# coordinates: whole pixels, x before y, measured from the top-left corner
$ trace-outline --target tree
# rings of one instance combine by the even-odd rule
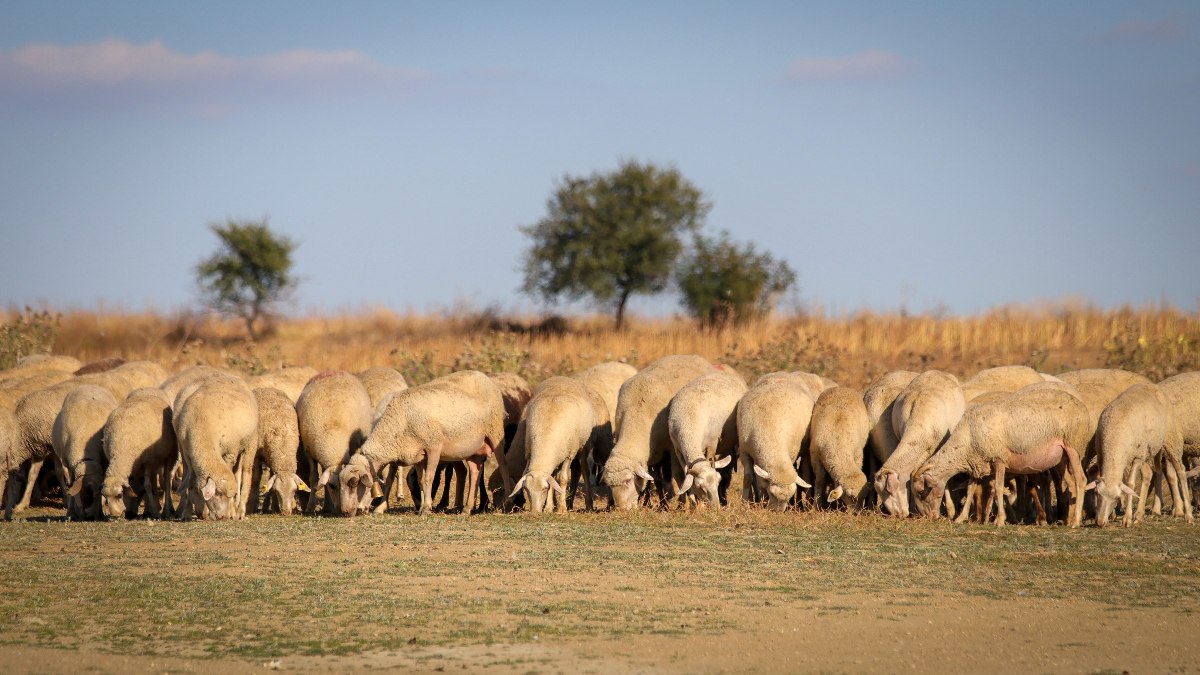
[[[229,219],[223,224],[215,223],[208,226],[219,239],[221,246],[219,250],[196,266],[197,279],[206,304],[221,313],[241,317],[251,338],[257,338],[256,323],[269,320],[275,304],[296,287],[298,280],[291,274],[292,254],[298,244],[285,236],[275,234],[269,229],[267,221],[240,221]]]
[[[697,231],[710,207],[702,193],[675,169],[661,169],[648,162],[624,161],[614,173],[596,173],[587,178],[565,176],[547,203],[547,215],[533,225],[519,227],[533,242],[524,256],[524,292],[552,302],[563,296],[575,300],[588,298],[600,305],[613,306],[617,330],[623,328],[626,304],[631,295],[659,293],[667,287],[675,261],[683,248],[682,234]]]
[[[740,245],[730,240],[727,232],[714,239],[697,234],[691,251],[681,261],[676,271],[676,282],[681,292],[683,306],[705,326],[721,326],[741,323],[769,312],[777,298],[795,283],[796,275],[786,261],[776,260],[770,253],[758,253],[752,243]]]

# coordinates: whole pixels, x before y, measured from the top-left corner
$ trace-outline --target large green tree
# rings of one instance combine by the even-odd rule
[[[212,308],[222,313],[242,318],[251,337],[258,338],[257,324],[269,320],[275,305],[297,286],[298,281],[292,273],[292,254],[298,244],[291,239],[271,231],[266,220],[254,221],[230,220],[223,223],[210,224],[210,228],[220,241],[220,248],[211,256],[201,261],[196,267],[197,279],[205,302]]]
[[[675,262],[683,247],[682,235],[699,230],[710,207],[701,191],[673,168],[665,169],[631,160],[623,162],[616,171],[583,177],[565,176],[547,203],[547,215],[533,225],[519,227],[532,241],[524,257],[524,292],[551,302],[563,297],[574,300],[589,299],[600,305],[613,307],[617,329],[623,327],[627,302],[632,295],[658,293],[667,288]]]
[[[718,238],[696,235],[691,251],[682,258],[676,272],[676,280],[684,307],[705,326],[719,326],[741,323],[769,312],[777,298],[795,283],[796,275],[786,261],[775,259],[770,253],[757,251],[752,243],[738,244],[730,239],[727,232],[722,232]]]

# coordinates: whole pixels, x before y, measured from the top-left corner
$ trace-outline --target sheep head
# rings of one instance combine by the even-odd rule
[[[106,481],[100,491],[101,504],[104,516],[115,519],[123,519],[131,507],[137,503],[138,496],[128,481],[120,483]]]
[[[700,501],[705,501],[712,505],[720,505],[718,488],[722,477],[717,470],[727,467],[732,460],[732,456],[727,456],[717,461],[708,460],[699,461],[687,469],[686,475],[678,490],[678,495],[683,496],[689,492]]]
[[[278,501],[281,515],[291,515],[296,507],[296,490],[310,491],[308,487],[296,473],[287,473],[281,474],[273,473],[262,490],[264,494],[271,493],[275,495]]]
[[[761,466],[756,464],[753,469],[759,480],[760,487],[768,493],[768,508],[777,511],[782,511],[786,509],[795,495],[798,487],[808,488],[812,486],[792,471],[792,477],[782,476],[773,477],[768,471]]]
[[[912,475],[911,482],[914,501],[919,514],[928,518],[937,519],[940,514],[940,504],[945,491],[945,484],[939,482],[928,475],[929,464],[925,464]]]
[[[610,459],[610,464],[606,465],[603,477],[603,483],[611,490],[613,506],[618,509],[627,510],[637,508],[639,499],[643,490],[653,479],[645,467],[639,466],[632,468],[612,468]]]
[[[876,474],[874,485],[876,493],[879,497],[882,506],[888,514],[900,517],[908,517],[909,511],[907,480],[902,480],[899,474],[891,469],[882,469]]]
[[[350,462],[339,469],[330,480],[330,485],[334,485],[337,489],[337,502],[339,512],[345,516],[352,516],[369,511],[372,497],[372,488],[379,478],[369,460],[362,455],[355,455]]]
[[[236,517],[236,485],[231,471],[228,475],[215,480],[212,476],[207,477],[205,481],[191,487],[191,498],[194,504],[203,504],[203,509],[196,509],[203,519],[224,520]]]
[[[509,497],[513,498],[523,490],[526,500],[526,504],[530,512],[536,513],[547,511],[551,503],[549,499],[550,491],[564,493],[564,489],[555,479],[552,475],[538,471],[529,471],[520,478]]]
[[[1088,490],[1094,488],[1097,496],[1096,515],[1096,523],[1098,527],[1105,527],[1113,512],[1116,504],[1123,494],[1133,498],[1137,498],[1137,493],[1122,481],[1106,481],[1105,477],[1101,477],[1086,486]]]

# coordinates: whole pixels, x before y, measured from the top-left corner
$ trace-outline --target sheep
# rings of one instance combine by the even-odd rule
[[[539,386],[526,407],[521,422],[524,432],[524,447],[510,446],[509,453],[522,452],[526,459],[524,473],[515,485],[510,498],[523,490],[530,512],[542,512],[549,506],[547,496],[554,495],[554,511],[565,512],[568,506],[565,486],[573,460],[579,459],[585,474],[590,473],[591,449],[610,432],[607,406],[601,396],[578,379],[560,376],[547,379]],[[594,507],[591,483],[585,483],[586,507],[590,512]]]
[[[117,401],[110,391],[96,385],[82,385],[73,389],[65,398],[52,428],[52,446],[62,471],[63,483],[67,488],[65,498],[68,516],[73,520],[98,519],[100,514],[100,495],[106,464],[103,446],[102,432],[110,414],[117,406]]]
[[[888,459],[899,442],[892,425],[892,411],[895,400],[918,374],[910,371],[894,371],[885,374],[870,384],[864,392],[863,398],[870,426],[869,439],[874,460],[880,465]]]
[[[874,488],[882,507],[891,515],[905,517],[909,515],[908,483],[912,472],[931,456],[961,417],[965,407],[964,395],[956,377],[941,371],[931,370],[920,374],[902,391],[893,405],[892,424],[900,440],[896,448],[875,475]]]
[[[691,494],[691,501],[702,500],[713,506],[723,505],[722,475],[718,471],[729,466],[733,458],[737,441],[736,411],[738,402],[748,389],[744,379],[731,369],[706,374],[693,380],[681,388],[670,401],[668,413],[668,429],[674,452],[675,465],[678,469],[676,477],[679,495]]]
[[[598,393],[604,400],[609,412],[610,419],[615,419],[617,402],[621,386],[638,372],[636,368],[628,364],[610,361],[597,364],[570,376],[578,379]]]
[[[119,357],[109,357],[83,365],[73,373],[76,376],[109,371],[123,365],[128,361]]]
[[[251,511],[255,510],[263,468],[271,473],[265,485],[261,489],[277,506],[282,515],[291,515],[295,507],[295,496],[297,489],[309,491],[308,485],[297,474],[297,462],[300,443],[300,437],[297,412],[288,394],[274,387],[260,387],[253,390],[258,412],[258,421],[255,445],[256,457],[249,495]]]
[[[50,371],[27,376],[11,378],[0,384],[0,408],[5,408],[12,412],[15,408],[17,402],[27,394],[49,387],[72,378],[72,374],[59,371]]]
[[[743,500],[750,501],[750,481],[757,475],[768,496],[768,507],[774,510],[784,510],[795,494],[798,486],[806,489],[812,487],[795,471],[795,465],[806,439],[813,407],[811,390],[803,378],[794,375],[789,377],[772,377],[750,388],[737,405],[737,426],[739,453],[743,468]]]
[[[1081,451],[1089,434],[1089,413],[1082,401],[1072,393],[1049,383],[1038,383],[970,407],[955,426],[942,449],[919,467],[912,477],[912,488],[919,513],[937,519],[947,482],[953,476],[965,472],[979,479],[991,475],[993,479],[993,496],[998,500],[1004,494],[1006,473],[1025,475],[1040,473],[1052,469],[1068,472],[1075,484],[1074,494],[1082,496],[1086,481],[1081,462]],[[1074,510],[1068,522],[1071,527],[1078,527],[1082,521],[1082,500],[1074,499]],[[997,513],[996,525],[1003,525],[1007,519],[1002,506]]]
[[[1095,435],[1100,471],[1096,481],[1087,487],[1095,487],[1097,497],[1096,526],[1105,527],[1117,500],[1124,494],[1128,496],[1123,523],[1127,525],[1140,520],[1144,511],[1151,475],[1152,463],[1161,462],[1165,464],[1174,503],[1174,516],[1183,515],[1190,525],[1193,521],[1190,495],[1182,460],[1183,436],[1170,401],[1158,386],[1151,384],[1134,384],[1114,399],[1101,413]],[[1137,486],[1140,472],[1140,492],[1135,492],[1127,477]],[[1137,498],[1137,507],[1133,507],[1132,498]]]
[[[676,355],[661,358],[650,364],[624,383],[620,389],[614,422],[614,447],[603,469],[602,481],[611,491],[613,506],[622,510],[636,508],[645,485],[652,479],[647,469],[669,456],[671,444],[667,422],[668,407],[672,397],[685,385],[692,380],[713,371],[714,366],[702,357],[693,355]]]
[[[100,492],[105,515],[111,518],[135,516],[142,496],[146,499],[146,515],[153,518],[173,516],[171,496],[171,478],[178,454],[170,404],[165,392],[158,388],[141,388],[134,391],[112,411],[103,427],[103,448],[108,464]],[[155,482],[156,477],[160,478],[164,502],[159,504]],[[141,479],[140,487],[131,481],[137,478]]]
[[[962,381],[961,386],[964,397],[964,401],[969,403],[974,397],[990,392],[1014,392],[1025,386],[1045,381],[1041,374],[1035,370],[1026,366],[1013,365],[990,368],[980,371],[970,378]]]
[[[860,505],[865,497],[863,490],[868,481],[862,469],[864,452],[871,426],[862,392],[849,387],[838,386],[824,390],[814,404],[811,416],[809,449],[814,473],[815,499],[819,502],[823,497],[830,503],[841,500],[847,506]],[[825,496],[826,474],[832,487]]]
[[[473,497],[476,493],[480,467],[489,454],[497,453],[507,492],[510,481],[503,459],[504,408],[500,389],[489,377],[477,371],[462,371],[395,394],[372,430],[370,437],[329,482],[339,484],[339,501],[341,514],[349,516],[364,510],[369,487],[379,480],[378,468],[394,462],[407,466],[419,465],[421,469],[421,515],[428,515],[432,510],[431,497],[433,478],[440,462],[466,461],[468,465],[468,484],[465,496]],[[471,513],[470,504],[463,502],[463,514]]]
[[[369,393],[358,378],[344,371],[326,371],[312,378],[305,387],[296,405],[301,446],[314,463],[308,483],[313,486],[304,512],[313,513],[317,504],[317,491],[328,484],[333,471],[347,462],[351,454],[361,446],[371,429],[372,418]],[[326,512],[332,511],[334,504],[333,496],[326,487]]]
[[[0,407],[0,503],[6,511],[5,518],[11,520],[11,513],[7,512],[9,505],[16,501],[9,498],[8,492],[10,488],[16,488],[13,480],[22,463],[17,457],[18,431],[15,416],[12,411],[6,408]]]
[[[774,372],[765,374],[756,379],[752,386],[757,386],[771,381],[775,379],[798,379],[809,391],[810,398],[814,400],[826,389],[838,386],[838,383],[828,378],[813,373],[802,371],[788,371],[784,372]]]
[[[1150,380],[1142,375],[1118,369],[1086,369],[1062,373],[1057,379],[1069,385],[1089,409],[1094,430],[1098,425],[1100,416],[1105,407],[1129,387],[1138,384],[1150,384]],[[1096,454],[1095,441],[1089,442],[1084,461],[1085,469],[1094,461]]]
[[[37,354],[24,357],[18,361],[14,367],[0,374],[0,378],[5,379],[13,377],[27,377],[35,375],[50,373],[58,373],[73,375],[83,364],[76,358],[63,355],[55,355]]]
[[[1200,372],[1189,372],[1167,378],[1157,385],[1171,403],[1173,413],[1182,435],[1182,451],[1185,458],[1200,456]]]
[[[408,382],[401,373],[390,367],[379,366],[366,369],[356,374],[366,389],[371,402],[373,423],[381,415],[388,399],[395,393],[409,388]],[[380,502],[375,508],[375,512],[381,513],[386,511],[393,484],[398,484],[401,497],[403,493],[403,468],[392,464],[384,482]],[[400,481],[396,480],[399,475]]]
[[[185,520],[193,508],[201,518],[218,520],[245,518],[246,497],[255,448],[258,419],[257,405],[252,392],[243,381],[228,378],[208,377],[182,402],[182,409],[174,415],[174,429],[185,469],[184,488],[188,495],[180,509]]]
[[[319,373],[316,369],[305,366],[288,366],[248,379],[248,385],[252,390],[260,388],[273,388],[284,393],[294,406],[307,383]]]
[[[489,373],[488,377],[492,379],[500,390],[504,404],[505,414],[506,445],[512,441],[512,436],[519,421],[525,407],[531,399],[532,393],[530,386],[526,380],[518,375],[501,371],[500,373]]]
[[[196,382],[210,376],[220,374],[227,374],[226,371],[206,365],[197,365],[183,370],[170,376],[161,383],[160,387],[165,393],[169,401],[174,404],[181,390]]]

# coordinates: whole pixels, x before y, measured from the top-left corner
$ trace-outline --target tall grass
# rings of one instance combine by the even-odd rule
[[[585,316],[568,319],[565,332],[508,332],[533,323],[521,317],[502,318],[486,313],[401,314],[383,310],[281,319],[269,335],[254,343],[244,338],[241,324],[205,315],[76,311],[64,312],[53,350],[88,361],[110,356],[155,360],[171,370],[200,363],[257,371],[285,365],[308,365],[321,369],[361,370],[373,365],[392,365],[417,383],[457,368],[515,371],[534,381],[606,360],[622,360],[640,366],[667,354],[694,353],[730,364],[749,376],[780,369],[805,369],[860,387],[887,370],[940,368],[963,375],[1001,364],[1026,364],[1048,373],[1087,367],[1123,367],[1157,379],[1200,367],[1200,315],[1165,307],[1105,310],[1088,307],[1005,307],[972,317],[862,313],[836,318],[819,313],[769,318],[743,327],[703,331],[690,321],[676,318],[633,318],[625,331],[615,332],[606,316]],[[18,314],[10,310],[4,317],[7,323]]]

